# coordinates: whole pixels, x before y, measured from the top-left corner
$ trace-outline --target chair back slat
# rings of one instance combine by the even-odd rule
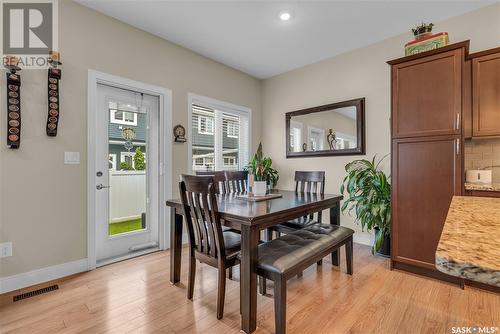
[[[212,176],[214,180],[215,189],[216,193],[223,194],[227,193],[226,192],[226,183],[225,172],[223,171],[198,171],[197,170],[196,175],[201,176]]]
[[[248,191],[247,183],[248,175],[248,171],[226,171],[225,173],[226,185],[226,193],[233,193],[244,192]]]
[[[310,194],[316,194],[323,195],[325,186],[325,171],[295,171],[295,180],[296,184],[295,189],[296,193],[299,193],[303,195]],[[322,214],[321,212],[317,212],[317,221],[321,222]],[[303,217],[306,218],[314,219],[314,214],[312,214]]]
[[[217,205],[217,201],[213,176],[204,176],[182,175],[179,187],[181,194],[181,198],[188,227],[188,232],[190,247],[196,251],[210,257],[222,259],[225,255],[225,248],[220,217]]]

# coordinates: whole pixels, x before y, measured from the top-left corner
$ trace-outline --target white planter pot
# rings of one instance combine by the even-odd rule
[[[253,192],[255,196],[265,196],[266,194],[267,186],[267,182],[265,181],[254,181],[253,186]]]

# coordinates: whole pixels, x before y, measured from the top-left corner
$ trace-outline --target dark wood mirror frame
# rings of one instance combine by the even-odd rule
[[[304,109],[286,113],[286,157],[289,158],[308,157],[331,156],[364,155],[366,150],[365,137],[365,98],[361,98],[320,106]],[[349,107],[351,106],[355,106],[357,112],[356,117],[357,147],[352,149],[332,150],[311,151],[301,152],[290,152],[290,121],[293,116],[298,116],[341,108]]]

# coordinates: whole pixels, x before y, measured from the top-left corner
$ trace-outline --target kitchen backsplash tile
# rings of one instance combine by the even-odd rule
[[[482,140],[467,140],[464,147],[465,157],[465,169],[475,169],[488,167],[493,165],[500,166],[500,139],[486,139]],[[492,178],[494,183],[500,183],[500,167],[487,168],[492,170]]]

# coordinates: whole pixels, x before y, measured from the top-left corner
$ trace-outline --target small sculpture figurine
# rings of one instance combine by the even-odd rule
[[[306,152],[307,150],[307,144],[305,143],[304,142],[302,146],[303,152]]]
[[[333,132],[333,129],[329,129],[329,132],[327,136],[327,141],[329,145],[330,149],[331,150],[335,150],[335,145],[337,140],[336,137],[336,133]]]

